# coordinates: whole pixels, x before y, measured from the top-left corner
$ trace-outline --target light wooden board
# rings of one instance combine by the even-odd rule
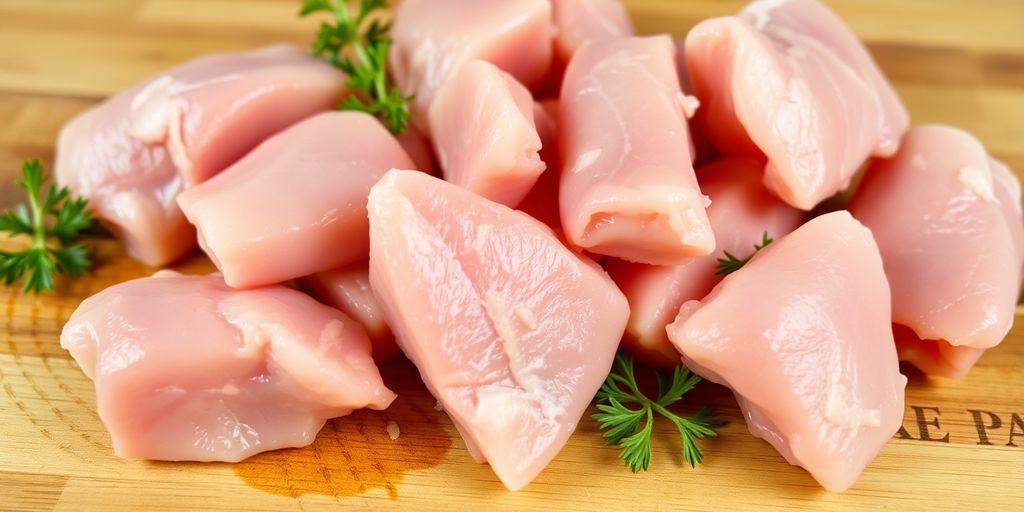
[[[385,379],[401,396],[388,412],[360,412],[330,423],[313,447],[261,455],[239,465],[148,463],[114,459],[109,440],[95,412],[92,386],[56,342],[64,321],[83,298],[111,284],[153,272],[127,258],[113,241],[98,240],[99,263],[92,278],[62,283],[58,293],[36,297],[6,288],[3,338],[0,342],[0,510],[184,510],[451,509],[458,506],[493,509],[748,510],[758,507],[818,510],[1022,510],[1024,499],[1024,324],[1019,324],[1001,346],[987,354],[963,381],[929,380],[910,368],[905,433],[888,444],[851,490],[841,495],[826,493],[803,471],[789,465],[765,443],[748,435],[732,398],[721,388],[703,385],[691,403],[711,402],[729,422],[718,438],[705,443],[706,463],[694,470],[680,465],[676,435],[662,423],[657,425],[651,471],[633,476],[616,459],[616,450],[605,446],[594,422],[585,418],[569,444],[535,482],[522,492],[506,492],[487,467],[473,464],[456,432],[405,361],[386,366]],[[105,96],[167,66],[210,51],[238,50],[281,39],[307,44],[315,23],[295,19],[296,0],[0,0],[0,207],[10,207],[21,198],[9,185],[24,157],[52,160],[55,133],[66,120]],[[867,42],[905,100],[916,122],[948,122],[970,130],[1020,174],[1024,169],[1024,0],[838,0],[829,2]],[[627,0],[640,31],[681,34],[702,18],[734,12],[744,2],[728,0]],[[213,267],[198,255],[177,266],[185,272],[205,272]],[[395,421],[403,434],[392,442],[384,432],[387,421]]]

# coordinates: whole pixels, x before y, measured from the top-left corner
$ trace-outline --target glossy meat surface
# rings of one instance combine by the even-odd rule
[[[99,218],[121,239],[132,256],[151,266],[160,266],[173,261],[195,246],[195,232],[181,213],[174,199],[186,187],[200,182],[227,167],[268,136],[309,115],[331,108],[344,93],[344,77],[329,65],[290,45],[275,45],[248,52],[210,55],[190,61],[118,94],[69,122],[59,135],[55,175],[58,183],[71,189],[75,195],[87,198]]]
[[[704,107],[699,113],[698,124],[715,146],[726,153],[767,155],[764,183],[790,205],[807,210],[846,187],[857,170],[869,156],[892,156],[909,124],[908,112],[865,48],[843,21],[818,0],[754,0],[735,17],[714,18],[698,24],[687,36],[685,48],[687,65],[696,93]]]
[[[903,423],[905,377],[900,374],[890,321],[889,290],[878,249],[869,231],[845,212],[835,212],[816,218],[759,252],[747,265],[725,278],[705,299],[684,304],[675,322],[668,327],[668,335],[690,368],[710,380],[732,388],[752,434],[769,442],[792,464],[804,467],[824,488],[838,493],[852,486],[864,468]]]
[[[111,435],[115,453],[123,458],[236,462],[263,451],[309,445],[327,419],[344,415],[358,408],[385,409],[396,396],[385,387],[370,356],[370,345],[362,328],[353,320],[297,291],[278,286],[246,291],[231,290],[218,276],[186,276],[163,270],[154,276],[117,284],[85,300],[70,318],[61,335],[61,345],[70,352],[84,372],[94,380],[99,415]]]
[[[477,461],[487,461],[508,489],[519,489],[531,481],[557,454],[575,428],[609,370],[628,315],[627,302],[600,268],[567,250],[545,225],[521,213],[482,198],[451,184],[411,171],[391,171],[371,190],[369,205],[371,240],[370,280],[402,350],[417,366],[425,383],[453,420]]]
[[[269,136],[315,113],[332,109],[344,94],[344,76],[329,64],[292,45],[278,44],[243,53],[215,54],[196,59],[173,69],[147,83],[133,96],[130,130],[132,136],[149,143],[165,143],[172,159],[188,186],[196,185],[225,169]]]
[[[804,214],[787,205],[769,193],[761,184],[762,165],[756,160],[742,157],[729,157],[697,170],[697,178],[703,192],[712,199],[707,211],[716,239],[716,252],[676,266],[653,266],[617,260],[608,261],[606,269],[629,301],[631,313],[623,344],[637,357],[652,365],[671,368],[679,364],[680,355],[667,338],[665,327],[674,320],[684,302],[703,299],[721,279],[716,273],[718,261],[727,252],[741,259],[751,255],[766,233],[775,240],[799,227]]]
[[[644,38],[622,38],[588,44],[576,54],[565,75],[557,120],[562,168],[560,199],[562,225],[570,242],[591,252],[642,263],[666,265],[679,264],[692,257],[710,254],[714,248],[714,237],[706,215],[706,197],[702,195],[693,172],[686,115],[686,96],[680,91],[673,42],[667,35]]]
[[[178,198],[186,217],[198,228],[200,244],[224,275],[225,280],[231,287],[244,288],[276,283],[332,269],[365,259],[368,253],[366,202],[371,186],[391,168],[411,168],[413,164],[396,140],[377,120],[367,114],[349,111],[323,113],[306,120],[269,139],[226,171],[203,184],[188,190]]]
[[[499,203],[514,207],[525,197],[546,167],[539,155],[542,143],[534,119],[534,103],[530,92],[510,75],[486,61],[472,60],[460,67],[439,89],[429,109],[430,132],[445,180]]]
[[[409,124],[404,132],[396,136],[396,139],[412,160],[416,169],[434,176],[439,176],[439,172],[437,168],[436,157],[433,150],[431,141],[413,125]]]
[[[123,243],[128,254],[150,266],[160,266],[178,259],[196,245],[195,231],[182,214],[175,200],[185,186],[164,145],[146,143],[130,135],[131,102],[139,87],[123,92],[77,116],[63,127],[58,138],[54,173],[56,184],[69,188],[74,196],[86,198],[96,217]]]
[[[579,48],[590,42],[632,36],[634,31],[628,12],[620,0],[552,0],[552,12],[556,33],[555,41],[558,58],[567,63]]]
[[[544,223],[561,236],[562,231],[561,227],[559,203],[559,185],[561,178],[561,163],[558,156],[557,139],[557,130],[554,116],[557,115],[557,101],[551,100],[541,103],[536,103],[534,107],[534,119],[541,142],[542,147],[539,154],[541,159],[545,164],[545,169],[533,186],[516,208]]]
[[[374,361],[380,364],[397,356],[400,352],[393,335],[384,318],[383,313],[370,285],[369,278],[368,261],[362,261],[337,269],[318,273],[305,278],[305,282],[311,287],[316,297],[323,302],[340,310],[363,326],[371,342]]]
[[[394,21],[390,34],[394,41],[389,60],[389,69],[397,85],[406,93],[416,95],[412,107],[412,121],[425,133],[429,133],[427,112],[436,91],[453,71],[472,58],[491,62],[529,87],[540,81],[548,71],[552,56],[551,6],[549,0],[404,0],[396,5]]]
[[[933,341],[916,343],[904,336],[899,355],[930,374],[948,377],[963,377],[983,350],[996,346],[1005,338],[1013,323],[1024,261],[1024,229],[1021,218],[1021,194],[1018,180],[1006,167],[989,156],[979,141],[969,134],[953,127],[932,125],[916,127],[909,132],[898,154],[893,159],[873,162],[852,200],[850,212],[873,231],[880,248],[892,290],[893,322],[910,328],[919,338]]]

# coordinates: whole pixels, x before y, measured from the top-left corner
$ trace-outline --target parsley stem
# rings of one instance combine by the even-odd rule
[[[46,242],[45,213],[39,203],[37,193],[31,191],[28,196],[32,217],[34,232],[34,236],[33,249],[46,249]]]
[[[705,407],[693,415],[683,417],[672,412],[667,408],[693,389],[701,379],[684,366],[678,366],[667,381],[663,373],[657,373],[657,399],[652,399],[640,391],[635,375],[632,357],[625,352],[616,355],[613,367],[596,396],[598,412],[592,416],[604,431],[603,436],[609,444],[618,444],[622,449],[620,457],[634,473],[648,468],[651,456],[650,444],[655,413],[671,421],[680,434],[683,460],[693,466],[701,462],[702,456],[696,443],[698,439],[716,435],[713,429],[721,425],[721,421],[711,416],[711,410]],[[633,408],[626,404],[637,404]],[[645,416],[647,421],[641,426]]]

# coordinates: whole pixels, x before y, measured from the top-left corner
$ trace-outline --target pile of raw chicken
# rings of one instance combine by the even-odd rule
[[[702,376],[733,389],[750,430],[833,492],[847,489],[902,423],[905,381],[897,361],[905,360],[931,375],[957,379],[1011,329],[1024,256],[1020,185],[970,134],[948,126],[909,127],[908,112],[867,51],[843,22],[818,0],[756,0],[736,15],[703,21],[682,38],[634,36],[624,9],[616,0],[403,0],[395,11],[390,69],[395,84],[414,97],[411,129],[397,138],[369,114],[331,110],[345,94],[345,77],[327,63],[287,44],[193,60],[129,89],[71,121],[59,137],[57,180],[84,198],[139,261],[162,267],[200,245],[221,272],[203,277],[164,272],[111,287],[84,301],[66,325],[60,341],[95,382],[99,412],[119,457],[166,460],[238,461],[264,450],[308,445],[327,420],[360,408],[385,409],[395,398],[374,366],[400,353],[411,359],[479,462],[488,462],[508,489],[523,488],[554,458],[574,430],[606,375],[621,344],[647,363],[668,368],[683,362]],[[766,234],[775,240],[724,280],[715,273],[723,253],[747,257]],[[321,302],[286,284],[301,279]]]

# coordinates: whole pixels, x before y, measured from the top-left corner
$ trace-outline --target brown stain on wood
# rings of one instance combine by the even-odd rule
[[[235,473],[250,486],[268,493],[296,498],[306,494],[334,496],[351,496],[365,493],[373,489],[384,489],[391,499],[398,499],[398,485],[406,472],[431,468],[442,462],[452,444],[448,418],[434,407],[436,402],[420,381],[412,364],[405,359],[386,364],[382,369],[384,380],[399,396],[386,411],[358,410],[347,416],[329,421],[310,447],[262,453],[233,466]],[[400,433],[397,439],[389,439],[388,422],[397,423]]]
[[[58,502],[69,478],[65,476],[30,474],[0,471],[0,494],[2,501],[0,507],[4,510],[53,510]]]

